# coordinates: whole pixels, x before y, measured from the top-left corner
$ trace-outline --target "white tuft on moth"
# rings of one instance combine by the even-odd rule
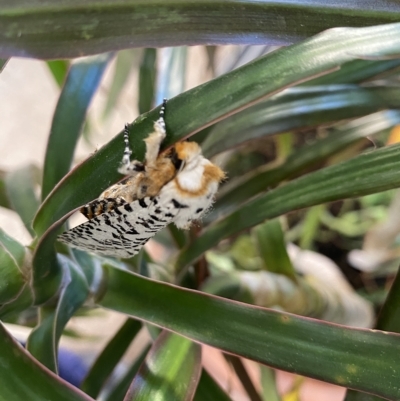
[[[79,211],[90,220],[60,235],[59,240],[73,247],[104,255],[127,258],[131,257],[138,253],[145,243],[159,231],[172,222],[179,228],[185,229],[189,228],[193,220],[198,220],[211,206],[220,183],[225,177],[225,173],[202,155],[200,146],[194,142],[178,142],[168,151],[160,154],[160,146],[166,135],[164,116],[166,101],[164,99],[159,118],[154,124],[154,131],[145,139],[146,147],[145,161],[142,163],[136,160],[130,161],[131,150],[129,146],[128,129],[126,124],[124,134],[125,148],[121,164],[118,170],[121,174],[128,175],[125,179],[107,189],[95,200],[82,207]]]

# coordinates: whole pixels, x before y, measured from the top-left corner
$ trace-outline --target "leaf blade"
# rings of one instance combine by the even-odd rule
[[[353,329],[243,304],[203,294],[198,292],[151,280],[120,270],[105,266],[108,275],[107,288],[102,298],[97,301],[100,306],[131,315],[177,333],[197,342],[207,344],[227,352],[239,355],[271,366],[378,395],[394,400],[400,396],[400,390],[396,370],[400,363],[400,355],[397,351],[400,343],[400,335],[369,330]],[[376,380],[377,371],[383,380]],[[326,359],[332,362],[326,365]]]
[[[323,30],[340,26],[368,26],[399,21],[400,6],[393,2],[374,5],[374,13],[370,13],[370,4],[367,0],[356,3],[338,3],[331,5],[321,0],[313,0],[306,3],[299,1],[269,1],[255,2],[231,0],[221,1],[206,0],[198,1],[179,1],[165,0],[112,2],[91,0],[83,3],[77,0],[61,1],[50,5],[37,0],[24,3],[7,2],[0,12],[0,57],[16,56],[55,59],[60,59],[124,49],[131,47],[159,47],[202,44],[269,44],[276,45],[289,44],[315,34]]]
[[[130,387],[124,401],[143,400],[143,401],[160,398],[165,399],[185,400],[187,401],[192,400],[201,372],[201,347],[185,338],[169,332],[164,331],[160,334],[150,350],[144,362],[141,366]],[[179,383],[178,387],[171,385],[173,383]]]
[[[81,60],[71,66],[57,104],[52,123],[50,135],[48,141],[43,171],[42,198],[43,200],[62,177],[67,173],[70,168],[76,144],[80,134],[89,104],[94,94],[97,89],[104,71],[111,57],[110,53],[88,59]]]
[[[42,401],[45,399],[51,401],[93,401],[93,399],[60,378],[47,369],[37,361],[15,341],[5,329],[0,323],[0,344],[2,351],[0,354],[0,372],[1,400],[18,401],[25,399],[36,401]]]

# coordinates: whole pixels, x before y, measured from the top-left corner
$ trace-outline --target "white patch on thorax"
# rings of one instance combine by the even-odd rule
[[[204,171],[204,166],[210,162],[204,157],[200,156],[192,160],[184,166],[183,170],[179,172],[176,178],[180,187],[184,190],[190,192],[196,192],[202,188],[202,179]]]

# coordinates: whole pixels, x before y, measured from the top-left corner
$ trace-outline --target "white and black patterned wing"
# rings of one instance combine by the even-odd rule
[[[172,201],[160,202],[160,196],[155,197],[141,199],[116,208],[113,210],[102,214],[62,234],[57,239],[73,247],[95,253],[104,255],[124,258],[128,258],[136,255],[148,240],[174,220],[180,209]]]

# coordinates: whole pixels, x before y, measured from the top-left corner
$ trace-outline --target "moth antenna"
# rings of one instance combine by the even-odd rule
[[[164,118],[166,107],[167,100],[168,99],[164,98],[160,110],[159,114],[159,118],[157,121],[157,125],[158,123],[161,127],[163,131],[166,131],[166,126]]]
[[[127,169],[130,164],[130,157],[132,153],[132,150],[130,149],[129,142],[129,124],[127,123],[125,124],[124,133],[124,140],[125,146],[121,164],[121,167],[126,167]]]

